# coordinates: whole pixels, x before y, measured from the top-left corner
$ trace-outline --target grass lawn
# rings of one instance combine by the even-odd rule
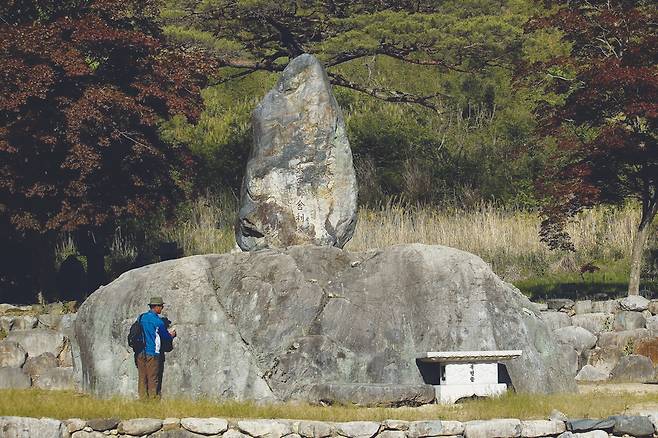
[[[46,417],[62,419],[75,418],[100,418],[117,417],[123,419],[145,417],[158,418],[177,417],[270,418],[280,418],[337,421],[373,420],[378,421],[387,419],[416,420],[438,419],[466,421],[477,419],[506,418],[533,419],[546,419],[552,409],[558,409],[572,418],[598,418],[616,414],[623,414],[629,407],[645,403],[655,402],[657,394],[605,393],[538,395],[516,394],[511,393],[499,398],[470,400],[454,405],[428,405],[417,408],[362,408],[342,406],[327,407],[296,404],[257,405],[252,403],[179,400],[165,400],[158,402],[144,402],[122,399],[109,399],[103,400],[72,392],[29,390],[0,390],[0,416],[15,416]]]

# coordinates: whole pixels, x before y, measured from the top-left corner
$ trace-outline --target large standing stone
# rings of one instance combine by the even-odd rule
[[[311,55],[304,54],[291,61],[276,85],[252,113],[253,145],[243,181],[236,239],[242,250],[254,250],[269,247],[281,248],[305,243],[342,247],[351,239],[356,224],[357,188],[351,153],[340,109],[332,93],[328,78],[320,62]]]
[[[22,367],[26,360],[27,354],[23,348],[19,344],[15,342],[3,340],[4,341],[0,341],[0,367],[9,367],[18,368]]]
[[[523,356],[505,363],[516,391],[540,393],[574,391],[574,381],[563,368],[560,348],[554,336],[523,294],[497,277],[483,260],[468,253],[446,247],[412,244],[354,254],[334,247],[299,246],[286,249],[191,257],[154,264],[124,273],[117,280],[93,293],[81,306],[76,321],[76,334],[80,347],[83,371],[83,389],[104,396],[117,395],[136,396],[137,378],[132,354],[125,340],[130,326],[152,295],[161,295],[167,304],[166,315],[175,325],[178,335],[172,352],[167,355],[163,383],[163,395],[182,397],[210,396],[229,399],[306,400],[311,387],[321,383],[419,385],[425,383],[416,363],[419,351],[523,349]]]

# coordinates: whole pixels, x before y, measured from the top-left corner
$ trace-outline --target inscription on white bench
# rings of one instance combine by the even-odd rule
[[[436,400],[440,403],[453,403],[462,398],[476,396],[482,397],[500,395],[506,392],[507,384],[499,381],[499,362],[516,358],[521,356],[522,350],[500,350],[496,351],[460,351],[428,352],[421,354],[418,358],[419,362],[437,363],[439,376],[431,381],[440,383],[434,385],[436,393]]]

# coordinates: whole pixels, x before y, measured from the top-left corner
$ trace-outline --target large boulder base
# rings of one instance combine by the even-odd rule
[[[313,386],[321,383],[423,385],[416,359],[421,351],[521,349],[522,356],[506,364],[516,391],[543,393],[574,390],[574,380],[563,368],[559,344],[530,301],[515,288],[499,279],[479,257],[447,247],[412,244],[359,253],[328,247],[304,246],[244,253],[197,256],[163,262],[130,271],[94,293],[82,304],[75,324],[80,350],[83,388],[100,396],[136,396],[137,380],[133,356],[126,343],[127,334],[137,315],[145,310],[150,296],[163,295],[167,317],[172,320],[178,333],[173,352],[167,355],[163,386],[164,396],[222,398],[265,401],[308,400]]]
[[[243,180],[236,238],[238,245],[244,250],[256,250],[268,247],[280,248],[308,243],[341,247],[352,237],[356,223],[357,201],[357,186],[351,151],[340,109],[332,93],[329,80],[320,62],[310,54],[304,54],[292,60],[283,72],[278,82],[252,113],[253,144]]]

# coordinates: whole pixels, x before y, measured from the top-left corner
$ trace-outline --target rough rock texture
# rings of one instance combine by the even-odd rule
[[[74,390],[76,386],[74,379],[74,372],[72,367],[66,368],[52,368],[45,371],[33,379],[33,386],[37,388],[49,390]]]
[[[613,347],[596,347],[596,348],[587,352],[587,364],[594,366],[596,368],[609,374],[617,364],[623,353],[620,349]]]
[[[607,300],[603,301],[592,301],[592,312],[597,313],[595,312],[606,313],[614,313],[618,310],[619,306],[619,300]]]
[[[597,335],[609,328],[612,323],[614,316],[610,314],[602,313],[584,313],[574,315],[571,320],[572,325],[584,328],[592,333]]]
[[[597,337],[587,330],[581,327],[569,326],[554,331],[555,334],[559,341],[572,346],[579,354],[586,350],[593,348],[596,345]]]
[[[62,333],[46,329],[35,329],[31,330],[12,330],[5,340],[16,342],[27,352],[30,357],[38,356],[44,353],[49,352],[56,356],[60,353],[64,345],[64,337]]]
[[[27,354],[24,350],[18,343],[10,341],[0,341],[0,367],[9,367],[18,368],[22,367],[26,360]]]
[[[353,384],[324,383],[312,386],[309,392],[309,400],[330,404],[354,404],[364,406],[372,406],[376,405],[389,406],[403,405],[408,406],[413,406],[431,403],[435,398],[435,390],[433,386],[425,384],[409,385],[381,384]]]
[[[224,433],[228,428],[228,424],[227,420],[218,418],[181,418],[181,426],[189,431],[205,435],[214,435]]]
[[[603,348],[607,347],[611,347],[623,350],[629,346],[629,345],[637,343],[639,340],[651,337],[649,330],[645,329],[637,329],[618,332],[604,332],[600,334],[596,345]]]
[[[140,436],[150,434],[159,430],[163,424],[162,420],[147,418],[134,418],[136,419],[123,420],[118,426],[118,433],[136,436]]]
[[[553,436],[565,432],[565,424],[563,421],[537,420],[528,420],[524,421],[521,421],[521,436],[526,437],[536,437]]]
[[[43,418],[39,419],[26,417],[0,417],[0,436],[10,438],[63,437],[68,435],[65,425],[59,420]]]
[[[576,301],[574,307],[574,311],[576,315],[590,313],[592,312],[592,301],[590,300],[583,300],[581,301]]]
[[[645,328],[646,321],[644,317],[641,313],[632,311],[621,311],[615,315],[614,324],[614,331],[625,331],[638,329]]]
[[[614,416],[612,417],[615,421],[615,425],[612,432],[616,435],[621,436],[626,434],[635,437],[651,436],[654,432],[654,427],[650,419],[646,416]]]
[[[611,379],[617,381],[643,383],[653,381],[655,377],[655,370],[652,361],[648,357],[632,354],[619,359],[617,366],[611,371]]]
[[[593,382],[604,381],[609,378],[610,373],[604,370],[600,369],[588,364],[581,369],[575,379],[580,382]]]
[[[519,437],[521,434],[521,421],[517,419],[494,419],[492,420],[484,420],[470,421],[465,424],[465,437],[470,438],[496,438]]]
[[[18,368],[0,367],[0,389],[23,389],[31,387],[31,380],[29,376],[22,371],[22,369]]]
[[[572,391],[575,383],[563,368],[560,349],[554,337],[526,297],[510,285],[500,280],[480,258],[448,247],[413,244],[355,254],[332,247],[302,246],[287,249],[193,257],[163,262],[127,272],[112,283],[96,291],[81,306],[75,324],[81,354],[84,389],[99,395],[136,395],[136,368],[125,340],[130,326],[152,295],[163,295],[166,315],[175,325],[178,334],[173,352],[167,354],[163,385],[164,396],[205,396],[240,399],[305,400],[310,386],[321,383],[364,383],[423,384],[416,360],[418,352],[445,350],[477,350],[522,349],[522,357],[505,363],[516,390],[524,392]]]
[[[648,299],[638,295],[632,295],[624,298],[620,300],[619,305],[622,310],[633,311],[640,311],[647,310],[650,303]]]
[[[634,353],[640,355],[646,356],[652,361],[655,366],[658,366],[658,337],[652,337],[654,338],[643,339],[639,340],[634,346]]]
[[[357,187],[351,152],[340,109],[331,91],[331,86],[321,64],[312,55],[304,54],[290,62],[276,85],[252,113],[253,145],[243,181],[236,239],[242,250],[254,250],[269,247],[280,248],[307,243],[343,247],[352,236],[356,224],[357,198]]]
[[[541,312],[541,316],[548,325],[551,330],[556,330],[562,328],[567,327],[572,325],[571,317],[564,312],[550,311],[545,312]]]
[[[56,357],[51,353],[47,352],[35,357],[28,357],[23,368],[24,372],[28,374],[32,379],[40,375],[46,371],[58,366],[58,362]]]

